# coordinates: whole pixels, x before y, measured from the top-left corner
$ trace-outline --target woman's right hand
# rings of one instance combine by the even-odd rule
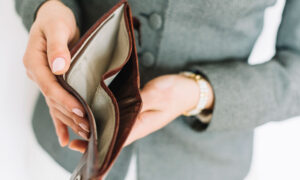
[[[66,146],[69,141],[69,135],[67,127],[68,126],[77,134],[86,139],[89,137],[89,125],[86,119],[84,110],[81,104],[70,94],[64,89],[60,85],[57,81],[55,75],[59,75],[65,73],[69,68],[71,59],[68,46],[72,46],[79,38],[79,31],[76,25],[76,21],[73,12],[61,2],[57,0],[51,0],[44,3],[39,9],[36,15],[36,19],[31,28],[29,36],[29,40],[23,60],[29,78],[36,82],[44,96],[49,107],[49,110],[54,123],[57,135],[61,146]]]

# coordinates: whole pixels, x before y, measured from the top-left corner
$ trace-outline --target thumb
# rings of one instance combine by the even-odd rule
[[[70,33],[64,29],[56,28],[56,30],[45,33],[47,42],[47,56],[50,68],[54,74],[59,75],[65,73],[69,68],[71,60],[71,57],[70,52],[68,48],[68,42],[70,38]]]
[[[137,140],[142,138],[152,133],[153,132],[158,130],[163,127],[170,122],[170,118],[171,119],[168,114],[166,114],[158,110],[150,110],[142,112],[138,115],[138,116],[134,125],[133,126],[132,130],[129,135],[126,141],[124,146],[126,146]]]

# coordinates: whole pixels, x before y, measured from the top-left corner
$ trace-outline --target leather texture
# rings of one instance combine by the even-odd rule
[[[132,128],[136,118],[141,108],[142,103],[140,95],[140,82],[138,66],[138,60],[134,37],[131,11],[127,1],[121,0],[92,26],[71,51],[72,59],[70,70],[65,74],[57,77],[62,86],[78,99],[84,107],[91,127],[91,131],[87,150],[83,155],[78,165],[71,176],[71,180],[99,180],[104,179],[122,149],[125,142]]]

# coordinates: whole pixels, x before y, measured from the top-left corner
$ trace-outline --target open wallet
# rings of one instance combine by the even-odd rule
[[[57,76],[59,83],[69,92],[79,100],[85,109],[90,126],[90,135],[87,148],[71,177],[72,180],[101,180],[105,178],[117,157],[122,149],[127,138],[131,130],[142,105],[140,93],[140,81],[138,67],[138,58],[135,43],[132,16],[129,5],[126,0],[121,0],[110,10],[99,19],[87,32],[79,41],[71,51],[72,60],[69,71],[63,75]]]

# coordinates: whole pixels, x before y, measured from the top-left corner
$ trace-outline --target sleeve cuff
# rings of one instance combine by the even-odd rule
[[[28,32],[29,31],[35,19],[36,13],[39,8],[46,0],[29,0],[25,1],[25,0],[22,2],[17,2],[16,6],[17,10],[22,18],[23,23]]]
[[[240,72],[249,70],[250,65],[245,62],[237,61],[232,60],[232,61],[213,63],[209,64],[197,65],[191,67],[193,71],[195,71],[199,73],[206,78],[211,85],[213,89],[214,95],[214,106],[213,111],[210,122],[205,130],[206,131],[225,131],[234,129],[249,128],[249,124],[245,123],[244,125],[241,120],[245,118],[244,115],[255,114],[255,108],[249,107],[246,102],[251,101],[251,96],[245,96],[246,91],[251,94],[258,94],[259,98],[261,96],[259,94],[267,94],[264,90],[253,92],[248,92],[253,90],[252,84],[256,84],[254,82],[244,83],[241,81],[241,77],[238,77],[237,74],[239,75],[249,76],[250,73]],[[247,109],[247,114],[237,111],[242,108],[243,109]],[[242,77],[244,81],[251,78]],[[251,122],[251,124],[256,124],[255,122]],[[253,119],[250,116],[249,119]]]
[[[199,120],[200,121],[203,123],[208,124],[210,123],[212,118],[213,112],[213,110],[204,110],[196,116]]]

